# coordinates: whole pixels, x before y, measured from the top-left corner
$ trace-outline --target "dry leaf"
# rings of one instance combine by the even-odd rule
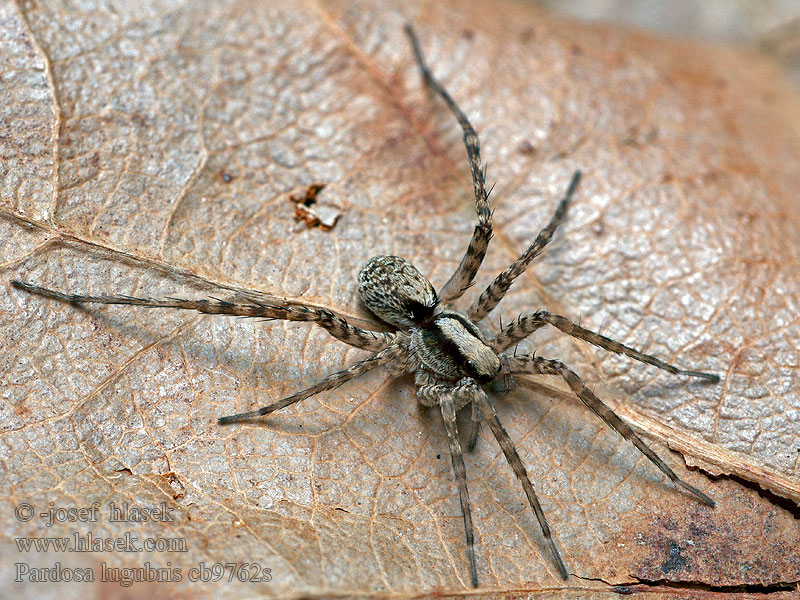
[[[553,380],[539,379],[509,395],[499,411],[528,466],[573,578],[562,583],[513,473],[485,434],[467,461],[482,587],[495,590],[606,598],[622,585],[671,583],[664,598],[692,589],[763,591],[790,589],[800,580],[798,508],[800,458],[798,206],[798,102],[776,67],[744,51],[707,47],[557,20],[515,3],[286,3],[158,2],[98,6],[5,0],[0,4],[2,275],[79,293],[202,297],[245,288],[333,308],[360,324],[370,322],[356,300],[355,276],[364,260],[383,252],[407,256],[439,286],[458,263],[474,223],[467,163],[458,128],[444,107],[423,89],[401,26],[413,19],[432,67],[480,132],[494,192],[496,235],[476,290],[518,255],[549,217],[574,168],[584,169],[584,181],[557,238],[492,316],[490,328],[522,311],[547,307],[681,365],[723,374],[717,387],[672,376],[544,331],[524,347],[566,361],[641,430],[676,470],[719,502],[710,510],[672,488],[654,468]],[[122,307],[69,306],[9,288],[2,285],[2,461],[3,583],[17,597],[42,597],[49,584],[12,583],[15,562],[38,566],[137,567],[177,569],[182,581],[133,587],[141,595],[320,596],[469,591],[462,522],[443,429],[435,414],[417,407],[409,378],[390,382],[379,372],[285,410],[264,422],[221,428],[215,418],[280,398],[363,356],[313,327]],[[12,537],[87,534],[100,538],[183,539],[184,552],[20,552]],[[331,231],[296,226],[290,194],[319,185],[342,214]],[[270,582],[190,583],[192,567],[251,562],[272,570]],[[110,503],[163,507],[174,521],[110,522]],[[93,506],[101,507],[97,522],[45,522],[41,510]],[[59,586],[59,598],[125,592],[117,583]]]

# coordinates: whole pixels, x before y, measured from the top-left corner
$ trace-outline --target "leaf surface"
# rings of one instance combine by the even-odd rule
[[[800,580],[798,508],[800,501],[800,325],[798,101],[777,68],[752,54],[562,21],[514,3],[343,3],[173,2],[94,6],[4,2],[1,6],[0,256],[3,280],[21,279],[68,292],[161,297],[229,296],[244,290],[331,308],[359,325],[378,326],[357,302],[355,280],[362,263],[377,253],[406,256],[439,287],[457,266],[475,223],[468,169],[459,128],[443,105],[423,89],[401,26],[413,19],[429,64],[477,127],[493,188],[495,236],[473,295],[518,255],[547,221],[575,168],[585,173],[574,203],[553,242],[486,322],[486,332],[522,312],[545,307],[686,368],[718,372],[724,381],[715,386],[675,377],[543,330],[519,348],[570,364],[599,395],[642,431],[672,467],[719,502],[710,510],[675,490],[635,449],[604,426],[557,381],[537,377],[499,402],[499,413],[527,465],[572,575],[562,583],[519,485],[487,429],[467,461],[482,587],[498,591],[557,592],[567,597],[602,596],[614,586],[644,582],[763,588]],[[410,377],[391,381],[379,370],[255,423],[221,428],[215,418],[267,404],[365,356],[311,326],[125,307],[70,306],[14,290],[6,283],[2,296],[0,477],[8,493],[2,502],[4,579],[18,562],[120,567],[180,568],[182,582],[137,588],[159,594],[276,596],[469,591],[461,515],[443,428],[436,413],[417,407]],[[185,540],[185,552],[19,553],[11,537],[86,535]],[[256,563],[271,570],[270,582],[189,583],[191,568],[218,563]],[[295,208],[314,189],[313,200],[340,216],[329,231],[294,220]],[[110,503],[169,508],[174,520],[111,522]],[[101,506],[97,521],[45,523],[38,513],[52,507],[90,507]],[[18,595],[36,596],[43,588],[6,581]],[[38,514],[26,522],[14,510],[27,502]]]

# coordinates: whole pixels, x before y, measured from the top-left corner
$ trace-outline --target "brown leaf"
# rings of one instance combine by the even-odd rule
[[[413,19],[430,64],[478,129],[494,189],[495,237],[475,290],[518,255],[550,216],[574,169],[585,171],[578,195],[553,243],[491,316],[489,329],[523,311],[546,307],[680,365],[720,373],[724,383],[714,386],[674,377],[545,331],[523,346],[572,365],[611,405],[643,431],[669,464],[719,502],[710,510],[672,488],[654,468],[553,380],[539,379],[509,395],[498,410],[530,471],[573,578],[562,583],[510,467],[485,432],[467,462],[482,587],[603,598],[618,586],[642,581],[771,591],[800,580],[798,509],[800,459],[798,205],[798,102],[776,67],[751,54],[561,21],[514,3],[395,4],[210,2],[117,6],[115,10],[32,1],[0,4],[3,119],[0,172],[3,276],[82,293],[202,297],[247,289],[333,308],[362,325],[371,321],[356,300],[355,276],[366,258],[388,253],[406,256],[441,286],[460,259],[475,221],[462,137],[450,113],[423,88],[401,25]],[[179,568],[182,582],[133,588],[163,595],[267,595],[461,592],[469,585],[461,516],[444,433],[435,414],[417,407],[410,378],[390,382],[378,371],[256,423],[220,428],[215,417],[263,405],[363,356],[309,325],[202,316],[176,311],[66,305],[5,287],[2,302],[2,402],[3,576],[17,595],[36,596],[45,584],[11,584],[15,563],[71,566]],[[86,535],[178,539],[183,551],[20,552],[11,537]],[[291,195],[324,184],[325,202],[342,210],[332,230],[296,225]],[[252,562],[272,570],[270,582],[190,583],[191,568]],[[174,521],[110,522],[110,503],[165,508]],[[42,510],[100,506],[97,521],[62,520],[47,528]],[[14,510],[27,502],[35,511],[29,521]],[[106,583],[103,595],[123,589]]]

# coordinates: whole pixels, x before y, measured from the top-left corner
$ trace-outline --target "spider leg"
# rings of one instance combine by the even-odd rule
[[[466,476],[466,470],[456,422],[456,412],[452,389],[448,392],[439,397],[439,404],[448,439],[452,465],[459,493],[462,512],[464,523],[468,557],[470,565],[471,578],[473,587],[478,587],[478,580],[474,546],[474,528],[471,515],[471,509]]]
[[[480,411],[476,402],[472,402],[472,411],[470,423],[469,438],[468,437],[467,451],[471,452],[474,450],[477,443],[478,436],[480,429],[480,422],[482,419]]]
[[[245,301],[232,302],[218,299],[191,300],[176,298],[159,299],[124,296],[94,296],[63,293],[14,279],[11,286],[39,295],[70,303],[93,303],[131,305],[152,308],[173,308],[196,311],[208,314],[218,314],[295,321],[311,321],[326,329],[332,336],[348,344],[365,350],[378,351],[387,347],[393,342],[396,336],[390,333],[376,332],[359,328],[349,324],[346,320],[327,309],[296,304],[277,305],[250,298]]]
[[[418,401],[424,406],[431,407],[440,403],[442,397],[452,394],[456,399],[455,411],[458,411],[472,401],[472,411],[470,428],[467,447],[468,452],[474,451],[480,427],[481,416],[477,405],[473,400],[475,382],[469,378],[465,378],[454,384],[448,384],[436,383],[440,381],[433,375],[423,369],[417,369],[415,376],[415,381]]]
[[[417,399],[422,406],[431,407],[437,405],[442,397],[452,392],[452,385],[448,385],[437,383],[438,380],[430,373],[420,368],[415,373],[415,382]]]
[[[549,324],[569,335],[588,342],[594,345],[617,354],[622,354],[639,361],[656,367],[671,373],[701,378],[715,383],[719,381],[719,375],[702,372],[681,369],[665,362],[651,355],[643,353],[635,349],[600,334],[593,332],[573,323],[563,316],[552,314],[546,311],[537,311],[520,317],[505,327],[490,343],[496,352],[500,352],[517,343],[544,325]]]
[[[505,357],[505,367],[513,373],[528,373],[554,375],[562,377],[577,396],[601,419],[624,438],[632,442],[634,446],[676,484],[692,494],[704,503],[712,507],[716,503],[709,497],[698,489],[679,478],[669,466],[661,460],[633,430],[630,426],[592,392],[585,385],[578,375],[559,361],[529,356]]]
[[[424,60],[418,39],[411,25],[407,23],[405,30],[412,44],[415,58],[426,84],[442,98],[458,121],[463,131],[464,141],[471,169],[478,222],[475,228],[467,250],[455,272],[440,290],[439,295],[443,302],[450,303],[458,299],[471,284],[482,262],[492,235],[492,216],[485,187],[485,171],[481,163],[479,138],[466,116],[440,82],[434,78]]]
[[[493,434],[517,477],[521,483],[528,499],[529,504],[537,519],[557,565],[559,572],[564,580],[568,579],[568,573],[565,565],[556,546],[549,526],[525,467],[513,443],[498,417],[491,401],[482,389],[478,388],[478,393],[475,400],[477,403],[484,420],[488,422]]]
[[[463,379],[454,385],[441,383],[433,374],[423,369],[418,369],[415,374],[416,394],[421,405],[430,406],[439,405],[448,438],[453,470],[459,492],[460,500],[464,522],[466,542],[472,582],[474,587],[478,587],[478,581],[474,547],[474,528],[472,520],[470,503],[466,477],[466,471],[456,421],[456,414],[458,409],[470,401],[475,383],[469,379]]]
[[[479,321],[492,311],[504,296],[516,278],[520,276],[531,262],[542,252],[544,248],[551,240],[556,229],[565,217],[568,205],[576,189],[582,173],[576,170],[565,194],[548,224],[542,229],[528,249],[523,254],[501,273],[494,280],[471,306],[467,315],[474,321]]]
[[[459,411],[471,401],[471,393],[475,383],[471,378],[463,378],[454,384],[450,383],[440,383],[441,380],[432,373],[422,368],[416,370],[415,377],[416,392],[418,400],[423,406],[430,407],[438,405],[442,397],[448,394],[452,394],[455,400],[455,410]]]
[[[344,383],[357,377],[402,355],[405,350],[401,345],[392,345],[378,352],[372,356],[356,363],[341,371],[329,375],[313,386],[274,403],[253,411],[221,417],[217,420],[221,424],[225,424],[249,419],[266,415],[312,396],[320,392],[336,388]]]

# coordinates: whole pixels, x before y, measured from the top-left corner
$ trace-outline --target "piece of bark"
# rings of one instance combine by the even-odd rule
[[[441,286],[458,263],[475,222],[469,174],[459,129],[445,107],[423,89],[401,26],[412,19],[431,66],[479,131],[494,190],[495,236],[473,295],[521,252],[550,216],[576,167],[585,175],[567,219],[549,248],[491,316],[489,329],[523,311],[546,307],[680,365],[722,374],[720,386],[687,381],[544,331],[522,348],[565,361],[650,439],[669,464],[719,502],[710,510],[670,487],[654,468],[553,380],[539,379],[500,402],[499,412],[528,467],[573,578],[561,582],[519,485],[495,443],[484,434],[467,462],[482,587],[499,591],[559,592],[570,598],[640,581],[771,590],[800,579],[798,511],[800,458],[798,204],[798,100],[777,67],[746,51],[709,47],[559,20],[515,3],[337,4],[195,2],[103,9],[7,1],[0,5],[3,67],[0,184],[3,280],[20,279],[79,293],[201,297],[246,288],[334,308],[363,325],[371,321],[356,301],[356,276],[363,261],[376,254],[402,254]],[[2,288],[2,457],[3,583],[19,597],[40,595],[42,584],[13,584],[14,563],[134,567],[180,567],[183,581],[146,588],[159,594],[279,596],[470,591],[460,509],[443,429],[435,413],[417,408],[410,379],[389,382],[378,372],[277,414],[262,423],[220,428],[215,419],[283,397],[363,356],[310,326],[140,309],[69,306],[14,290]],[[183,538],[187,552],[20,553],[10,538],[83,534],[90,530],[98,537]],[[347,208],[333,230],[297,227],[287,193],[322,184],[332,203]],[[196,584],[187,581],[193,566],[253,562],[271,569],[271,582]],[[22,502],[44,511],[53,507],[102,507],[98,523],[23,521],[13,512]],[[175,522],[113,523],[107,518],[109,502],[172,507]],[[684,469],[680,455],[720,479]],[[87,588],[74,584],[61,592],[85,596]]]

